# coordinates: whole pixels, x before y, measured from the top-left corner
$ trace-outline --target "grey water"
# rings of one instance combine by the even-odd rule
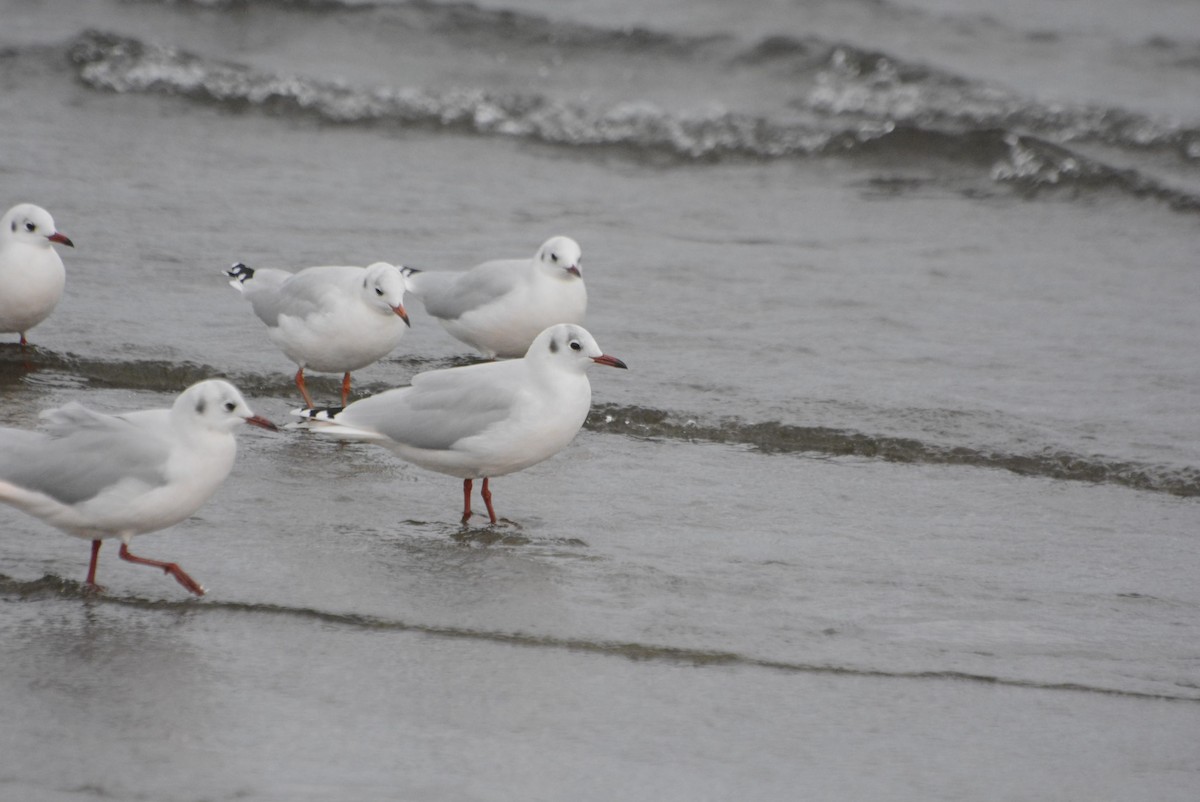
[[[6,507],[0,518],[0,798],[27,800],[722,800],[1194,800],[1200,792],[1200,266],[1200,8],[1185,0],[979,3],[918,0],[255,2],[0,0],[0,206],[38,202],[70,238],[67,296],[23,351],[0,341],[0,425],[36,426],[38,411],[75,399],[111,411],[159,406],[203,376],[230,377],[258,412],[282,423],[299,403],[289,364],[220,272],[232,262],[287,268],[384,260],[438,270],[531,253],[553,233],[582,243],[591,333],[630,371],[591,370],[594,410],[574,444],[551,460],[492,484],[502,525],[459,526],[460,486],[366,446],[330,444],[299,432],[243,432],[234,475],[192,520],[137,541],[140,554],[177,561],[210,590],[198,601],[162,574],[101,553],[101,597],[83,593],[88,547]],[[356,394],[372,393],[472,357],[412,303],[413,329],[390,358],[355,374]],[[312,377],[318,400],[336,400],[337,377]]]

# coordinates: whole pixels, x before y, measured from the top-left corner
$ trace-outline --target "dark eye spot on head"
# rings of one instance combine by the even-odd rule
[[[383,296],[384,294],[384,290],[376,286],[375,291],[378,297],[379,296]]]
[[[36,230],[36,224],[30,221],[26,221],[25,226],[26,230],[32,232]]]
[[[236,409],[237,405],[233,402],[227,402],[224,406],[226,411],[232,412]]]
[[[579,351],[583,348],[580,342],[576,340],[572,340],[570,344],[570,348],[574,351]]]
[[[556,339],[552,339],[550,342],[549,349],[551,353],[557,353],[559,347],[558,343]]]
[[[558,258],[557,254],[553,253],[550,254],[552,261],[557,262]]]
[[[203,415],[206,409],[206,400],[202,399],[197,402],[195,409],[197,414]]]

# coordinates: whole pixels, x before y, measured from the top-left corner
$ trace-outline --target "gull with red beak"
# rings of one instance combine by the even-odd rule
[[[122,560],[163,569],[194,595],[204,595],[205,589],[176,564],[142,558],[129,552],[132,537],[166,528],[192,515],[222,484],[232,469],[236,453],[235,428],[246,423],[274,430],[274,423],[253,414],[237,388],[224,380],[204,380],[181,392],[170,409],[155,409],[116,414],[99,413],[77,403],[42,412],[43,432],[0,427],[0,501],[14,506],[68,534],[93,542],[87,584],[92,590],[103,590],[94,581],[102,540],[115,537],[122,539],[119,553]]]
[[[513,259],[488,261],[464,272],[421,271],[404,267],[410,293],[421,299],[427,312],[438,320],[451,335],[481,352],[487,358],[512,358],[524,355],[531,343],[545,328],[558,323],[583,324],[587,305],[587,293],[581,273],[581,248],[574,239],[556,235],[543,243],[532,259]]]
[[[463,524],[470,520],[473,479],[483,479],[482,494],[491,523],[497,523],[488,479],[522,470],[554,455],[570,444],[590,411],[591,387],[585,370],[594,363],[624,369],[626,363],[602,352],[590,333],[578,325],[557,324],[538,334],[523,358],[429,371],[415,376],[410,386],[390,390],[358,401],[342,409],[296,410],[303,422],[291,425],[338,439],[374,443],[423,468],[463,479]]]
[[[239,262],[226,271],[232,286],[244,294],[258,317],[267,325],[269,338],[299,368],[294,379],[308,408],[314,405],[303,378],[305,369],[343,374],[341,402],[346,405],[351,387],[351,372],[372,364],[396,348],[410,324],[403,302],[407,282],[398,267],[379,261],[367,267],[336,266],[310,267],[294,274],[280,269],[252,269]]]
[[[14,332],[19,334],[21,348],[27,345],[26,332],[48,317],[62,297],[65,284],[65,271],[60,257],[52,243],[74,247],[72,241],[57,230],[53,218],[44,208],[23,202],[11,208],[0,220],[0,333]]]

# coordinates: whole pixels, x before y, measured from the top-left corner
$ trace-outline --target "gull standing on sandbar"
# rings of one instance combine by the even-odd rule
[[[305,368],[320,372],[344,373],[340,401],[346,405],[351,387],[351,372],[369,365],[384,357],[396,348],[410,324],[403,302],[407,283],[399,268],[383,261],[366,267],[338,266],[309,267],[294,274],[280,269],[252,269],[239,262],[226,271],[232,287],[243,293],[257,316],[267,325],[269,338],[299,368],[294,379],[308,408],[315,406],[304,382]]]
[[[21,348],[27,345],[26,333],[49,315],[61,299],[65,285],[65,271],[61,258],[51,243],[75,247],[68,237],[57,231],[53,218],[46,210],[33,204],[23,203],[11,208],[0,220],[0,333],[19,333]]]
[[[451,335],[481,352],[487,358],[512,358],[524,355],[532,342],[545,328],[558,323],[582,324],[586,313],[587,293],[581,273],[581,248],[575,240],[563,235],[547,239],[531,259],[513,259],[488,261],[464,272],[404,269],[410,293],[421,299],[427,312],[438,320]]]
[[[275,424],[252,413],[238,389],[224,380],[204,380],[183,391],[170,409],[143,410],[113,415],[97,412],[75,402],[42,413],[44,432],[0,427],[0,501],[14,506],[71,535],[93,541],[86,583],[90,590],[104,590],[94,581],[102,539],[120,537],[120,556],[127,561],[163,569],[194,595],[204,595],[205,589],[176,564],[143,558],[128,552],[132,537],[169,527],[192,515],[222,484],[232,469],[236,454],[235,428],[244,422],[273,430]]]
[[[421,467],[463,479],[463,524],[471,517],[472,480],[482,478],[482,495],[491,523],[497,523],[489,486],[489,478],[519,471],[555,455],[572,441],[590,411],[591,387],[585,370],[593,363],[625,369],[625,362],[603,353],[591,335],[579,325],[558,324],[540,333],[522,358],[428,371],[415,376],[410,386],[390,390],[355,402],[344,409],[295,411],[304,421],[290,426],[345,440],[374,443]]]

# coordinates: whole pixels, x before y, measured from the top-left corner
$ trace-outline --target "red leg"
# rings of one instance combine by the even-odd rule
[[[94,539],[91,544],[91,558],[85,586],[90,591],[99,592],[103,592],[104,588],[96,583],[95,579],[99,553],[103,541],[99,539]]]
[[[471,495],[473,484],[473,480],[468,478],[463,481],[464,510],[461,523],[466,524],[469,520],[471,516]]]
[[[28,343],[24,332],[20,332],[20,339],[19,344],[21,350],[24,350]]]
[[[342,385],[342,405],[344,408],[347,404],[348,397],[351,389],[351,372],[345,372]]]
[[[303,371],[303,367],[300,367],[295,377],[295,382],[301,393],[308,409],[313,409],[315,406],[307,390],[304,379]]]
[[[489,515],[490,521],[493,525],[497,523],[497,517],[494,511],[492,503],[492,495],[489,488],[489,477],[484,477],[482,486],[481,493]]]
[[[127,544],[123,543],[120,548],[119,555],[124,560],[138,564],[161,568],[167,573],[171,575],[185,588],[196,595],[201,596],[205,594],[204,588],[187,574],[176,564],[152,560],[136,556],[130,553]]]

